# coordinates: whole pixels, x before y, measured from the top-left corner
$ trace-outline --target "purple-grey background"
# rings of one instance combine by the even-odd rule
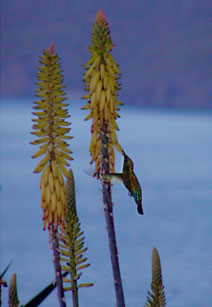
[[[42,53],[42,49],[54,42],[56,51],[61,57],[68,91],[82,93],[83,89],[82,81],[83,68],[81,67],[89,58],[88,48],[92,26],[97,12],[100,7],[105,13],[110,26],[112,38],[115,45],[113,53],[115,59],[120,65],[122,76],[121,100],[128,104],[151,106],[206,108],[212,108],[212,53],[211,49],[212,41],[212,2],[208,0],[198,0],[186,1],[182,0],[120,1],[83,1],[57,0],[45,1],[41,0],[31,1],[21,0],[17,1],[7,0],[1,0],[1,7],[1,52],[2,70],[1,88],[3,96],[31,96],[34,89],[36,67],[38,63],[38,56]]]

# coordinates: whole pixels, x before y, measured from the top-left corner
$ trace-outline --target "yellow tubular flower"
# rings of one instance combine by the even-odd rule
[[[88,104],[81,109],[90,109],[90,113],[86,116],[85,120],[92,119],[91,133],[92,133],[89,150],[91,155],[91,163],[95,162],[95,174],[98,175],[100,173],[102,160],[101,149],[101,135],[105,134],[108,139],[109,171],[111,172],[115,172],[114,167],[115,158],[114,153],[114,147],[122,154],[123,150],[117,139],[116,130],[119,130],[118,126],[116,122],[117,117],[120,117],[117,112],[119,110],[118,106],[123,104],[118,99],[117,91],[120,86],[118,80],[121,74],[117,64],[110,53],[113,48],[113,44],[110,35],[109,27],[103,12],[99,9],[93,27],[91,39],[91,44],[89,47],[89,51],[91,52],[91,56],[89,60],[84,66],[87,71],[84,75],[83,79],[85,84],[85,88],[89,93],[81,98],[88,99]],[[103,130],[103,125],[107,126],[107,131]]]
[[[66,208],[66,202],[64,176],[68,176],[68,172],[65,166],[69,166],[69,160],[73,160],[70,155],[71,151],[67,147],[70,145],[65,141],[72,138],[72,137],[66,134],[71,130],[67,127],[71,124],[65,119],[69,117],[66,107],[69,105],[63,101],[67,99],[63,90],[63,88],[66,86],[62,85],[63,79],[61,72],[58,55],[54,53],[54,45],[52,44],[48,50],[44,50],[40,62],[41,66],[38,67],[39,71],[37,75],[38,82],[37,83],[38,87],[36,96],[40,98],[40,100],[34,102],[35,106],[33,107],[35,112],[31,113],[37,117],[31,120],[34,122],[32,134],[38,136],[39,139],[32,141],[31,144],[40,146],[39,150],[31,158],[43,157],[34,170],[34,173],[38,173],[42,172],[40,184],[41,192],[41,207],[43,211],[44,230],[48,226],[49,230],[53,224],[53,229],[57,230],[58,226],[63,227]]]

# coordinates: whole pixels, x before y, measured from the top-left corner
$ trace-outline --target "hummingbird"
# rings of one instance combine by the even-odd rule
[[[138,213],[143,215],[142,202],[142,190],[139,182],[133,170],[134,170],[134,166],[133,162],[125,152],[123,151],[122,153],[124,157],[124,161],[123,166],[122,173],[109,173],[103,174],[101,175],[103,180],[112,182],[111,181],[114,179],[122,182],[129,192],[129,195],[134,197],[135,201],[137,205],[137,209]]]

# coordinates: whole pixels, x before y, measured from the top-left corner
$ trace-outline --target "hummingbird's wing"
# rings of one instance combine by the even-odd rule
[[[101,178],[105,181],[113,184],[116,183],[122,183],[123,181],[123,177],[122,173],[108,173],[106,174],[101,174],[100,177]]]
[[[113,173],[101,174],[101,172],[97,178],[99,179],[99,178],[107,182],[114,184],[118,183],[122,183],[123,181],[122,177],[122,173]],[[89,169],[84,169],[83,172],[92,177],[96,177],[95,171],[94,167],[90,167]]]
[[[83,172],[89,176],[92,177],[98,177],[96,176],[95,167],[93,165],[88,168],[86,169],[83,169]]]

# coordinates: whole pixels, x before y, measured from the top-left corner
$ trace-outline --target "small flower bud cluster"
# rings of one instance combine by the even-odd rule
[[[14,273],[11,278],[9,285],[9,296],[8,305],[10,306],[17,307],[19,306],[19,302],[17,290],[17,285],[16,274]]]
[[[82,274],[82,270],[90,266],[84,254],[88,250],[84,245],[84,233],[81,229],[81,226],[77,215],[75,193],[75,187],[73,171],[69,168],[69,177],[66,181],[66,200],[67,212],[65,217],[65,221],[63,237],[63,241],[60,242],[60,259],[62,263],[62,269],[64,273],[69,272],[71,278],[67,278],[63,277],[63,282],[68,284],[64,288],[65,291],[71,290],[74,291],[78,291],[78,288],[83,287],[90,287],[94,284],[90,283],[80,283],[79,285],[79,280]]]

